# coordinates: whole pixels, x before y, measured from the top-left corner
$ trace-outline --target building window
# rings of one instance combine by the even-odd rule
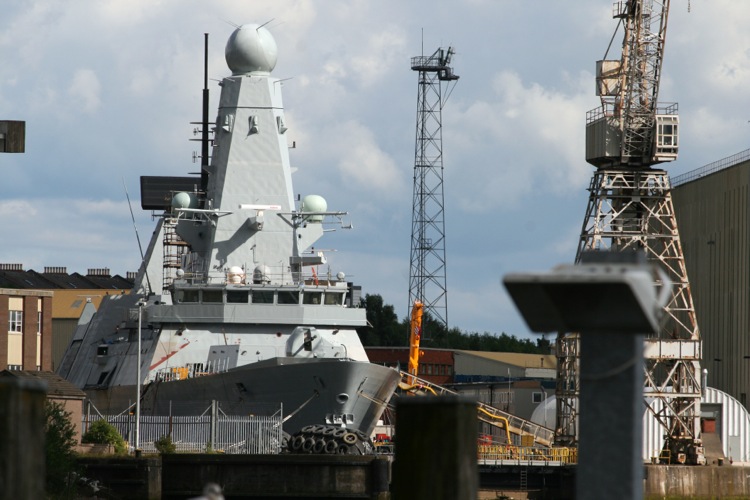
[[[42,331],[42,322],[43,320],[41,311],[39,311],[37,316],[37,325],[38,323],[37,333],[41,333]]]
[[[23,314],[22,311],[11,310],[9,313],[9,321],[8,332],[22,333],[23,329],[22,327],[23,323],[22,318]]]
[[[13,371],[19,371],[23,368],[22,367],[21,365],[13,365],[9,364],[7,368],[8,370]]]
[[[537,404],[541,403],[543,400],[543,393],[541,392],[533,392],[532,395],[532,403]]]

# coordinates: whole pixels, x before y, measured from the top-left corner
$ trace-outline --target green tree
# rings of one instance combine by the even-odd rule
[[[108,444],[113,446],[116,454],[124,454],[128,451],[125,441],[115,427],[105,420],[101,419],[96,421],[91,424],[88,431],[82,436],[82,443]]]
[[[456,327],[446,329],[444,325],[425,313],[422,319],[422,332],[421,347],[499,352],[513,352],[535,354],[550,354],[551,343],[544,337],[538,338],[535,342],[529,339],[521,339],[503,332],[499,334],[471,332],[465,332]],[[408,316],[399,321],[393,306],[385,304],[381,295],[368,295],[361,302],[361,307],[366,308],[368,322],[370,326],[358,330],[363,346],[396,347],[409,346],[410,317]]]
[[[47,401],[45,407],[45,452],[46,474],[46,491],[52,498],[60,498],[73,497],[75,487],[71,476],[76,471],[75,438],[76,432],[75,427],[70,419],[71,413],[65,411],[64,406],[59,403]]]
[[[155,447],[160,454],[172,454],[176,453],[176,445],[174,444],[170,435],[164,435],[154,442]]]
[[[392,305],[384,304],[383,298],[379,295],[371,295],[367,294],[361,301],[360,305],[366,309],[367,320],[370,326],[358,329],[363,345],[368,346],[408,346],[408,326],[404,327],[398,320],[398,318]]]

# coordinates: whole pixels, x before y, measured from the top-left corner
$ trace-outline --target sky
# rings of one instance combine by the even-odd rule
[[[26,153],[0,155],[0,263],[17,263],[40,272],[46,266],[65,266],[70,273],[103,267],[123,276],[141,264],[136,232],[146,246],[155,225],[150,213],[140,209],[139,177],[143,175],[184,175],[200,170],[192,155],[200,150],[192,131],[201,117],[204,33],[209,33],[210,117],[215,117],[221,78],[231,75],[224,60],[224,47],[235,26],[250,23],[266,24],[277,42],[279,56],[273,76],[282,78],[288,139],[297,145],[291,152],[295,192],[325,196],[330,210],[348,210],[354,229],[329,233],[320,245],[338,250],[327,258],[368,294],[379,294],[402,318],[407,314],[418,74],[410,69],[410,58],[453,46],[452,69],[460,76],[442,112],[448,306],[448,325],[469,332],[504,333],[534,339],[500,283],[508,272],[542,271],[574,260],[594,168],[585,162],[585,114],[599,105],[594,83],[595,61],[603,59],[616,27],[610,0],[462,0],[252,0],[4,0],[0,24],[0,120],[26,120]],[[750,136],[750,2],[733,0],[674,0],[671,5],[660,101],[680,103],[680,156],[666,167],[673,177],[747,149]],[[619,59],[622,31],[618,31],[607,59]],[[131,221],[128,195],[136,218]]]

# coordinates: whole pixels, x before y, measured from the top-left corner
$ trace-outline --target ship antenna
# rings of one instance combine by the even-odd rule
[[[146,278],[148,292],[149,296],[151,292],[151,287],[149,278],[147,270],[145,267],[145,259],[140,239],[135,220],[129,195],[123,176],[122,180],[130,212],[137,241],[141,258],[141,265],[144,266],[144,274]]]
[[[209,103],[208,74],[208,33],[204,33],[204,83],[202,105],[202,124],[201,147],[201,192],[207,192],[208,181],[209,151],[209,123],[208,125]]]

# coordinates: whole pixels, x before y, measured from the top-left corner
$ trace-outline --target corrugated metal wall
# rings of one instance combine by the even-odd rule
[[[717,426],[717,430],[720,434],[724,455],[736,462],[750,462],[750,415],[741,403],[726,393],[711,387],[707,387],[705,395],[702,399],[702,404],[715,404],[721,406],[721,418]],[[643,423],[643,460],[647,463],[651,458],[658,455],[663,446],[665,429],[661,426],[651,412],[647,410],[644,414]],[[652,400],[650,403],[656,412],[662,410],[662,404],[660,400]]]
[[[708,369],[710,385],[728,393],[747,407],[747,395],[750,390],[750,325],[748,319],[750,284],[750,242],[748,186],[750,182],[750,160],[741,162],[679,185],[673,189],[673,200],[698,322],[703,342],[703,368]]]

